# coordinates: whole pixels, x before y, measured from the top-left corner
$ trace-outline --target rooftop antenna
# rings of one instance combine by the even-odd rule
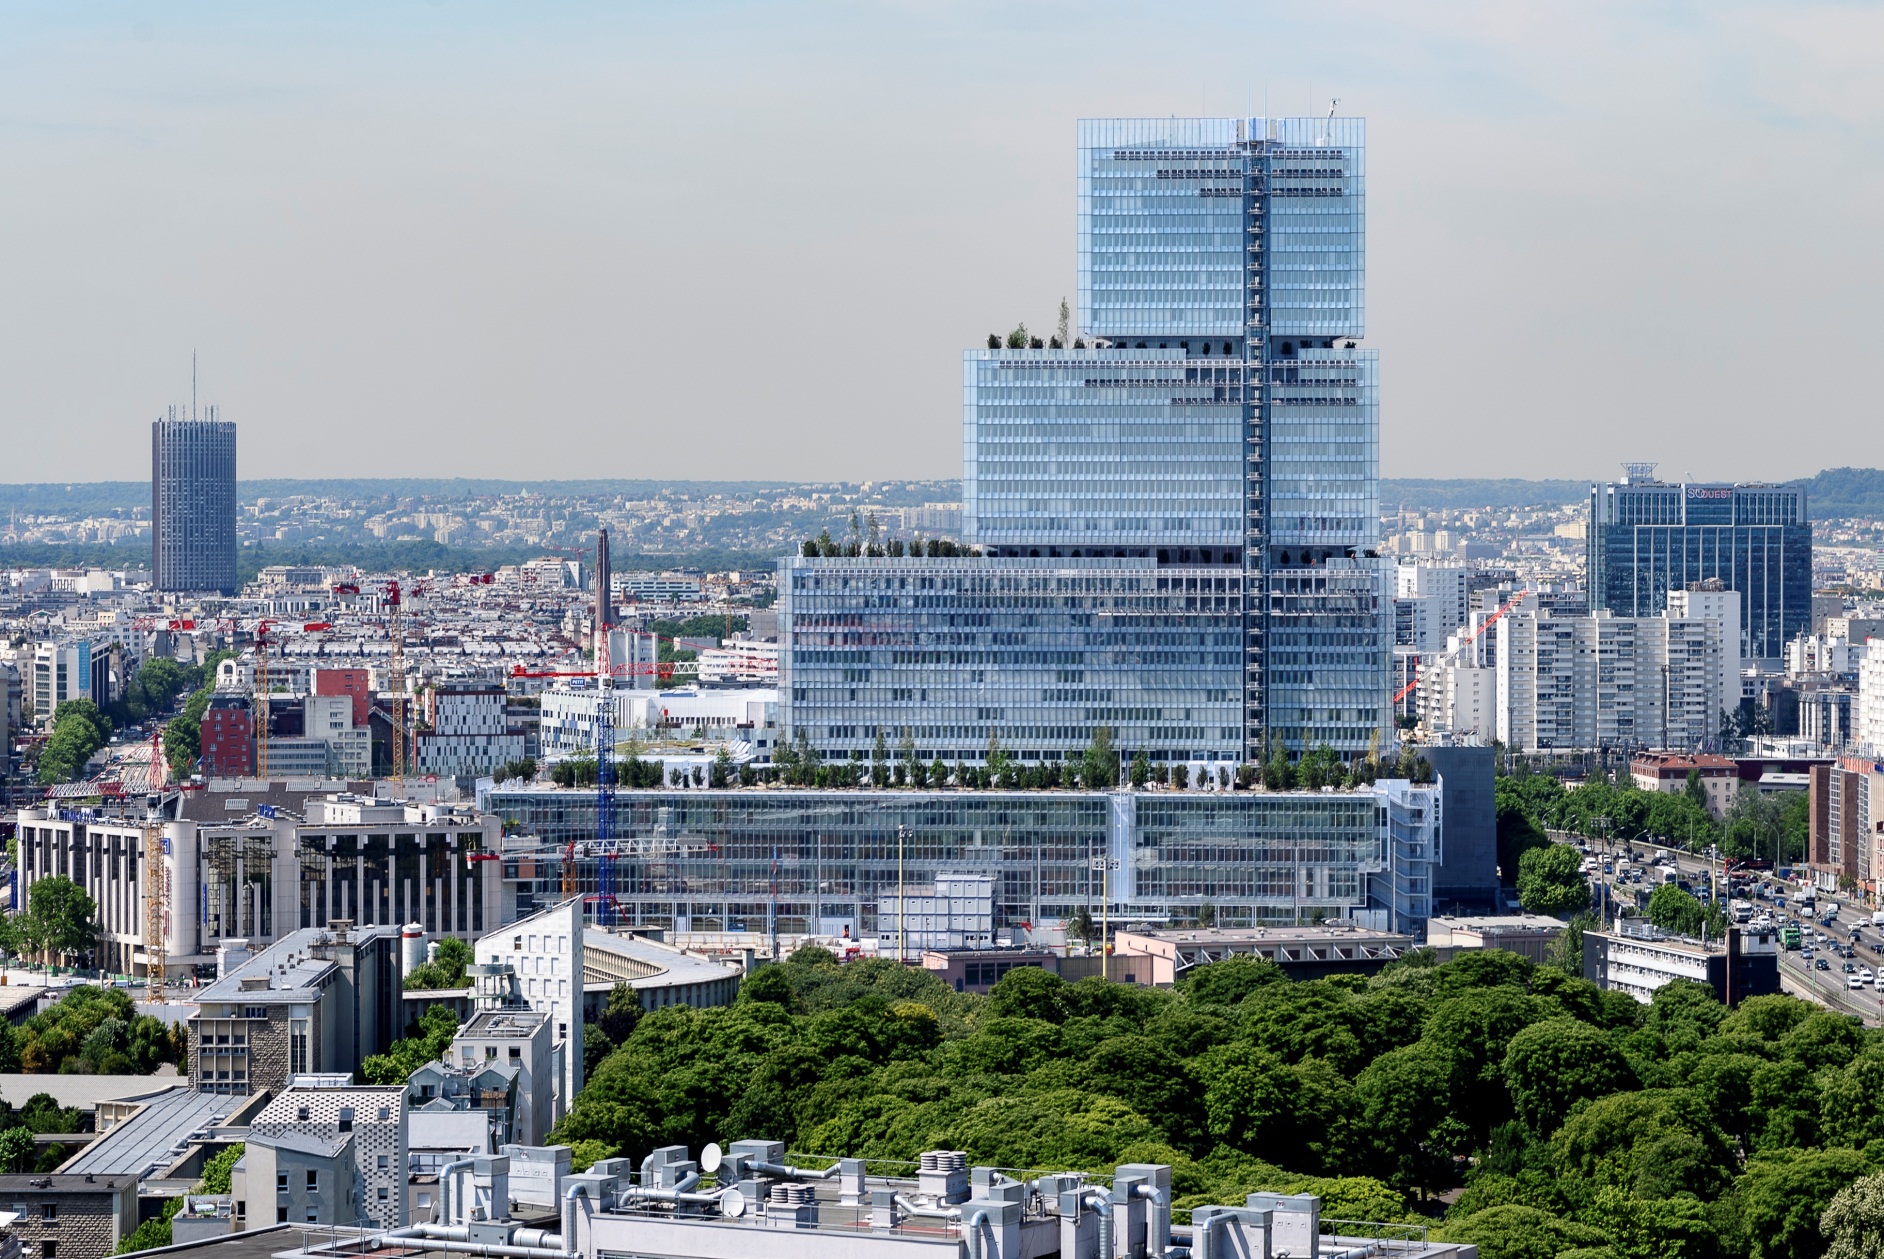
[[[197,417],[197,353],[193,348],[192,355],[192,397],[191,418],[193,422]]]
[[[1339,98],[1331,98],[1331,103],[1328,116],[1329,120],[1333,119],[1339,103]]]

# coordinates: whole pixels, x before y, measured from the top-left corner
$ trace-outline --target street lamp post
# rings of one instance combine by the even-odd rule
[[[906,825],[898,824],[897,829],[898,851],[898,963],[906,963],[907,930],[906,925],[905,845],[908,831]]]

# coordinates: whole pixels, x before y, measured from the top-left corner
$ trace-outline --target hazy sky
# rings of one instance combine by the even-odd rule
[[[1369,343],[1382,352],[1382,471],[1389,476],[1607,477],[1624,458],[1659,459],[1667,474],[1749,479],[1884,462],[1876,380],[1884,305],[1884,7],[1875,4],[1189,3],[561,4],[100,4],[10,2],[0,21],[0,481],[145,478],[150,418],[189,395],[189,353],[201,352],[202,397],[239,423],[243,476],[410,475],[856,479],[960,474],[960,350],[1021,319],[1045,329],[1074,287],[1074,119],[1092,115],[1327,111],[1330,97],[1370,121]]]

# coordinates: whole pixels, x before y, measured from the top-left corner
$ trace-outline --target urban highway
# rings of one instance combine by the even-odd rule
[[[1776,925],[1798,924],[1810,949],[1779,950],[1782,989],[1839,1011],[1859,1016],[1870,1026],[1884,1026],[1884,991],[1877,987],[1876,976],[1884,973],[1884,931],[1873,926],[1870,909],[1852,902],[1851,896],[1817,894],[1814,912],[1806,914],[1797,903],[1806,890],[1795,882],[1781,882],[1767,872],[1752,876],[1766,892],[1766,897],[1748,896],[1756,915],[1771,914]],[[1616,874],[1598,871],[1592,881],[1599,896],[1598,907],[1606,920],[1612,919],[1618,907],[1636,905],[1638,891],[1649,892],[1663,880],[1666,866],[1651,864],[1662,847],[1639,839],[1635,845],[1590,843],[1590,855],[1614,867],[1618,858],[1639,853],[1643,861],[1631,860],[1631,870],[1641,870],[1641,879],[1618,884]],[[1668,848],[1679,882],[1686,882],[1696,895],[1725,891],[1727,884],[1720,861]],[[1858,989],[1850,988],[1847,964],[1857,973],[1868,967],[1874,978]],[[1839,907],[1830,925],[1825,925],[1823,914],[1833,902]],[[1850,959],[1833,950],[1833,945],[1851,947]],[[1552,836],[1576,844],[1580,836]],[[1774,899],[1785,897],[1783,909]]]

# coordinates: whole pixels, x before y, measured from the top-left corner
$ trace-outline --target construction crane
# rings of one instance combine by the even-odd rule
[[[256,653],[256,677],[255,686],[257,719],[256,724],[257,776],[265,782],[269,777],[269,729],[271,724],[272,708],[269,691],[267,651],[270,641],[268,636],[273,623],[267,620],[257,622],[254,630]]]
[[[158,1003],[165,1002],[165,949],[164,934],[168,905],[168,883],[164,859],[164,845],[161,821],[161,793],[164,780],[160,726],[153,730],[150,755],[149,788],[144,839],[145,893],[144,941],[147,976],[146,1001]]]
[[[1472,642],[1521,603],[1532,591],[1521,591],[1499,607],[1478,626],[1460,638],[1455,646],[1448,649],[1442,656],[1456,656],[1458,650]],[[1395,706],[1418,687],[1424,672],[1423,668],[1417,669],[1413,679],[1395,693],[1392,702]]]
[[[596,799],[598,867],[598,891],[609,892],[609,855],[607,849],[615,828],[615,741],[613,735],[613,676],[610,625],[598,619],[595,629],[595,658],[599,692],[596,713],[597,795]],[[597,917],[606,925],[612,921],[613,897],[597,903]]]
[[[406,765],[405,747],[406,721],[404,708],[405,688],[403,653],[403,625],[401,611],[401,592],[399,582],[393,578],[387,582],[387,605],[389,609],[389,635],[391,642],[389,669],[392,775],[395,785],[402,788]]]

